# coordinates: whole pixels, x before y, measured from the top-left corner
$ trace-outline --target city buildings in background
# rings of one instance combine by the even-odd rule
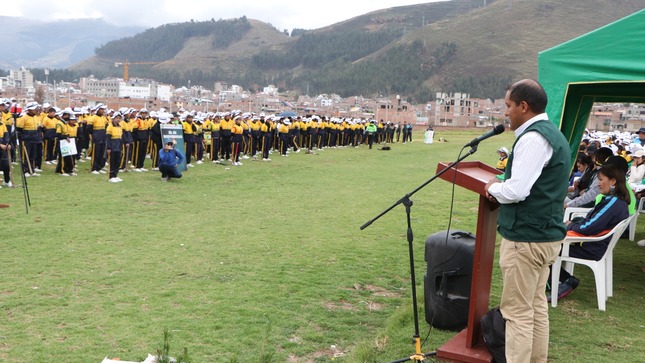
[[[302,95],[295,92],[282,91],[274,85],[265,85],[259,93],[245,90],[240,86],[221,81],[214,83],[212,90],[199,86],[177,86],[165,84],[149,79],[130,78],[126,80],[119,78],[98,79],[92,76],[82,78],[76,83],[49,81],[43,82],[35,81],[30,71],[24,67],[18,70],[10,70],[8,77],[0,77],[0,98],[14,98],[23,103],[32,100],[42,103],[47,102],[56,107],[80,107],[103,103],[114,109],[125,107],[156,109],[165,108],[171,112],[182,108],[206,112],[219,112],[235,110],[270,114],[293,110],[298,116],[319,115],[347,118],[366,118],[395,123],[410,123],[414,125],[445,127],[472,127],[487,128],[499,123],[506,123],[504,99],[474,99],[467,93],[457,92],[453,93],[437,92],[434,99],[424,104],[411,104],[398,95],[367,98],[362,96],[342,97],[336,94]],[[587,129],[610,131],[635,131],[645,125],[645,104],[618,103],[612,104],[595,104],[588,119]]]

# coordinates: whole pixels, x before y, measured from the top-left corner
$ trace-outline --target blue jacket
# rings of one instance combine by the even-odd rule
[[[159,150],[159,166],[174,166],[183,162],[184,157],[181,152],[180,152],[175,149],[170,150],[172,151],[167,151],[163,148]]]
[[[604,231],[610,230],[623,220],[629,217],[628,206],[626,202],[615,196],[605,196],[587,215],[584,219],[567,225],[567,229],[581,234],[590,236],[598,234]],[[610,236],[602,241],[590,243],[583,243],[582,246],[590,253],[594,255],[596,260],[600,259],[604,255],[610,240]]]

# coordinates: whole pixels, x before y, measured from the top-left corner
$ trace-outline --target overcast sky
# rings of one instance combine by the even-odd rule
[[[305,0],[11,0],[3,3],[0,9],[0,15],[9,16],[22,16],[43,20],[47,19],[104,18],[107,22],[117,25],[135,25],[149,28],[168,23],[188,21],[192,19],[198,21],[237,18],[244,15],[248,18],[260,20],[271,24],[280,30],[297,28],[316,29],[376,10],[392,7],[440,1],[440,0],[326,0],[321,1]]]

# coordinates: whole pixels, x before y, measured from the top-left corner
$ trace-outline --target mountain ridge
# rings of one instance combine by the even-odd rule
[[[466,92],[475,97],[503,98],[503,90],[513,80],[521,78],[537,78],[537,56],[539,52],[603,26],[642,9],[642,0],[589,0],[582,4],[565,0],[452,0],[378,10],[317,29],[293,31],[290,37],[267,23],[244,17],[219,21],[175,23],[148,29],[131,36],[109,41],[98,47],[95,55],[70,66],[65,75],[78,77],[93,74],[100,78],[121,76],[122,69],[114,67],[115,62],[131,61],[130,72],[131,77],[152,78],[179,86],[190,84],[212,88],[215,81],[238,84],[247,89],[258,90],[269,84],[301,93],[337,93],[342,96],[399,94],[414,101],[423,102],[434,99],[434,92]],[[135,57],[147,54],[139,49],[149,49],[155,64],[135,65]],[[223,35],[215,30],[234,23],[239,32]],[[143,57],[137,61],[153,62]]]

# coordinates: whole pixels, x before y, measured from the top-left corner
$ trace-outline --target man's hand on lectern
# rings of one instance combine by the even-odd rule
[[[492,178],[485,186],[486,198],[493,202],[497,202],[496,198],[487,192],[492,184],[501,182],[500,180],[496,178]]]

